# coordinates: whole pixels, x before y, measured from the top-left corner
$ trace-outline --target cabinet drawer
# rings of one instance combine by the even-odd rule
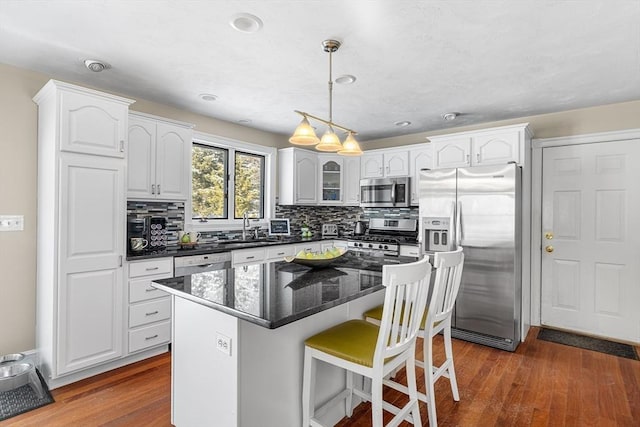
[[[418,246],[408,245],[401,245],[400,248],[399,255],[402,256],[415,257],[419,257],[420,255],[420,249]]]
[[[168,297],[165,298],[133,305],[129,306],[129,327],[131,328],[158,321],[169,319],[171,316],[171,299]]]
[[[302,250],[305,251],[313,252],[317,252],[321,250],[321,243],[319,242],[307,242],[309,243],[300,244],[296,244],[295,247],[295,252],[296,254]]]
[[[280,260],[286,256],[295,256],[295,247],[292,245],[278,245],[280,246],[270,247],[266,249],[266,258],[270,260],[272,259],[276,260]]]
[[[136,280],[129,281],[129,303],[133,303],[143,301],[150,300],[167,296],[169,295],[165,292],[155,288],[151,286],[152,279],[140,279]]]
[[[169,342],[171,338],[171,321],[167,321],[134,330],[129,332],[129,352],[133,352]]]
[[[264,260],[265,254],[265,250],[262,248],[258,249],[250,249],[234,251],[232,252],[232,256],[233,264],[245,263],[250,262],[259,262]]]
[[[173,277],[173,258],[164,258],[160,259],[155,259],[129,263],[129,276],[130,278],[146,276],[169,275],[166,277]]]

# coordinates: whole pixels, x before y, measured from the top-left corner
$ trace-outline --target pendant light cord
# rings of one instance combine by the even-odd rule
[[[329,80],[328,84],[329,92],[329,122],[333,123],[332,116],[332,89],[333,85],[332,76],[332,55],[333,51],[331,48],[329,51]],[[332,130],[331,126],[330,127]]]

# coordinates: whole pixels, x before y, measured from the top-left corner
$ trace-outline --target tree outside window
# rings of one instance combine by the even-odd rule
[[[235,184],[234,193],[235,218],[242,218],[244,213],[247,212],[249,218],[264,218],[264,164],[265,160],[264,156],[235,151],[234,180]]]
[[[224,149],[197,144],[194,143],[192,147],[192,217],[203,220],[208,219],[223,219],[227,218],[227,164],[228,152]]]

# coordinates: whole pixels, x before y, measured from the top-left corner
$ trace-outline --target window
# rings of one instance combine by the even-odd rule
[[[260,220],[272,217],[275,204],[275,165],[277,149],[273,147],[261,146],[223,138],[196,132],[192,146],[192,195],[185,207],[188,213],[184,221],[196,229],[204,231],[213,230],[237,230],[241,224],[243,215],[246,211],[249,218]],[[255,223],[265,225],[264,220]]]
[[[228,150],[194,143],[192,147],[192,217],[199,220],[214,219],[226,219],[228,216],[227,201],[228,185],[227,179]]]
[[[264,156],[235,151],[234,195],[235,219],[243,218],[243,214],[247,212],[249,218],[264,218]]]

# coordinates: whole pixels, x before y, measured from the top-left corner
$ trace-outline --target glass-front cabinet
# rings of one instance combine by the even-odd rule
[[[344,162],[342,158],[336,155],[322,155],[318,155],[319,166],[320,203],[325,204],[342,204],[344,200],[343,188]]]

